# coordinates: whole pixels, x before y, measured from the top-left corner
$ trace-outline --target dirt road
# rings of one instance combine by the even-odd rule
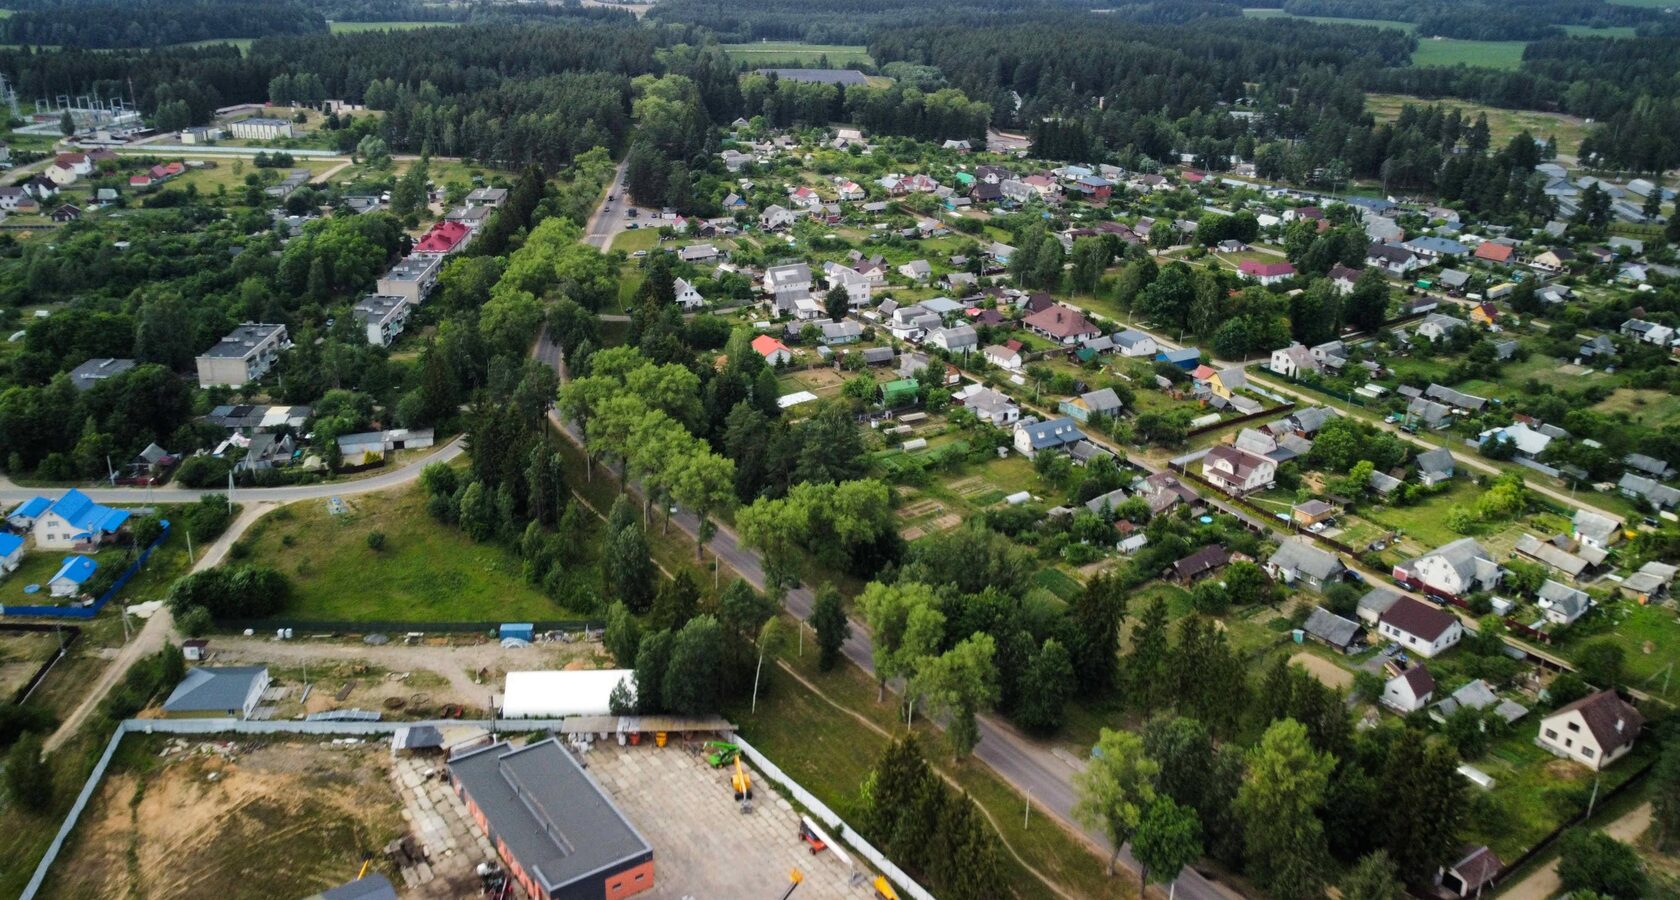
[[[1562,886],[1557,874],[1557,859],[1553,860],[1509,888],[1502,895],[1503,900],[1549,900],[1562,892]],[[1631,842],[1644,833],[1652,822],[1652,807],[1650,803],[1645,803],[1602,828],[1604,832],[1619,841]]]
[[[110,691],[137,661],[168,645],[174,637],[173,617],[167,608],[160,608],[147,620],[134,637],[122,648],[89,689],[80,703],[67,714],[59,727],[44,743],[45,750],[50,754],[78,731]],[[197,572],[212,568],[223,560],[231,547],[256,520],[276,507],[269,503],[247,505],[219,538],[202,551],[202,556],[193,564],[192,571]]]
[[[503,672],[517,670],[559,669],[576,660],[589,658],[602,651],[599,642],[539,644],[519,649],[507,649],[493,641],[463,646],[439,646],[392,644],[374,646],[358,643],[331,643],[311,641],[282,641],[261,637],[217,637],[211,646],[217,664],[272,664],[290,667],[341,662],[367,663],[395,672],[429,671],[448,680],[450,697],[439,690],[431,691],[434,701],[459,703],[480,709],[485,708],[492,692],[499,693],[502,685],[499,676],[480,684],[473,675],[482,669]]]

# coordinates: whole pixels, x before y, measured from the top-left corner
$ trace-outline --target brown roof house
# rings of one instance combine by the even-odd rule
[[[1644,723],[1642,714],[1612,690],[1604,690],[1564,706],[1542,719],[1535,744],[1558,756],[1578,762],[1594,770],[1600,770],[1631,750]]]
[[[1026,317],[1023,323],[1032,331],[1065,345],[1075,344],[1081,341],[1095,338],[1101,334],[1100,329],[1089,321],[1080,310],[1061,304],[1054,304]]]
[[[1463,637],[1463,627],[1457,616],[1442,609],[1407,596],[1402,596],[1378,618],[1378,632],[1384,638],[1399,644],[1410,651],[1424,657],[1434,657],[1457,643]]]

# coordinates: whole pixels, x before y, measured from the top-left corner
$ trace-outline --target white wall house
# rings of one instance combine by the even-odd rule
[[[1378,635],[1403,646],[1408,651],[1427,658],[1432,658],[1459,642],[1463,635],[1463,625],[1455,614],[1403,595],[1378,618]]]
[[[1612,690],[1604,690],[1562,707],[1541,721],[1535,744],[1558,756],[1576,761],[1594,770],[1600,770],[1625,754],[1632,748],[1644,723],[1642,715]]]

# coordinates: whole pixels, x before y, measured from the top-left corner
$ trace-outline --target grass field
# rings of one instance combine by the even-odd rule
[[[1443,38],[1425,38],[1420,40],[1412,58],[1413,65],[1420,67],[1440,66],[1447,67],[1461,65],[1499,69],[1518,69],[1527,42],[1513,41],[1478,41]]]
[[[1501,147],[1521,131],[1526,130],[1540,138],[1557,137],[1560,154],[1572,155],[1576,153],[1588,127],[1585,121],[1577,117],[1536,111],[1503,109],[1454,99],[1434,100],[1399,94],[1367,94],[1367,108],[1378,121],[1395,121],[1404,105],[1435,105],[1458,110],[1470,120],[1481,114],[1487,114],[1492,146]]]
[[[1249,8],[1243,10],[1244,16],[1252,18],[1295,18],[1320,24],[1333,25],[1347,25],[1390,28],[1407,31],[1415,30],[1415,23],[1392,20],[1366,19],[1320,16],[1294,16],[1281,9],[1271,8]]]
[[[835,45],[809,44],[798,42],[767,42],[745,44],[726,44],[722,47],[729,56],[758,65],[768,65],[772,63],[783,63],[816,67],[826,57],[828,67],[841,68],[859,65],[874,65],[866,47],[859,45]]]
[[[1633,422],[1657,425],[1680,420],[1680,398],[1663,390],[1640,390],[1623,388],[1615,391],[1607,398],[1593,407],[1595,411],[1606,413],[1626,413]]]
[[[436,521],[425,511],[426,497],[417,486],[402,491],[367,495],[347,500],[350,511],[340,516],[329,515],[325,503],[313,501],[291,505],[258,521],[240,542],[249,547],[248,560],[275,566],[292,581],[293,599],[286,612],[301,619],[340,621],[381,620],[410,621],[549,620],[573,617],[578,613],[564,608],[523,579],[520,558],[498,543],[476,543],[454,527]],[[567,573],[570,579],[591,585],[597,584],[594,566],[579,566]],[[385,535],[385,547],[377,552],[368,546],[368,534],[377,531]]]

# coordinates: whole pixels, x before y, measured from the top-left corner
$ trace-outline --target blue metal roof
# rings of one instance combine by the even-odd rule
[[[127,511],[115,509],[97,504],[84,493],[76,489],[71,489],[50,506],[50,511],[60,516],[81,534],[91,535],[117,531],[131,514]]]
[[[1156,359],[1160,361],[1173,362],[1175,363],[1200,359],[1200,350],[1192,347],[1185,347],[1175,350],[1165,350],[1158,352]]]
[[[85,583],[97,569],[97,563],[92,557],[77,555],[72,555],[64,558],[62,566],[48,583],[56,582],[62,579],[78,585]]]
[[[9,516],[21,516],[31,518],[36,518],[52,506],[52,501],[45,497],[37,496],[21,504],[12,511]]]
[[[8,533],[0,533],[0,557],[8,556],[24,545],[24,540],[21,536]]]

